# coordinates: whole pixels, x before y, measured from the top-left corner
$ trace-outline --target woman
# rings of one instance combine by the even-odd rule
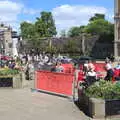
[[[114,76],[114,73],[112,68],[111,61],[110,60],[106,60],[105,63],[106,63],[105,68],[107,72],[107,74],[105,78],[105,80],[110,81],[111,81],[113,76]]]
[[[56,66],[56,72],[64,72],[64,67],[62,66],[60,62],[58,62]]]

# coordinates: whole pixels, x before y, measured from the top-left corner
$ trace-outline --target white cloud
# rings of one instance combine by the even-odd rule
[[[70,27],[75,26],[85,25],[87,24],[90,17],[94,16],[95,13],[101,13],[106,14],[108,12],[106,8],[97,6],[93,6],[77,5],[64,5],[57,7],[52,10],[53,15],[56,23],[57,29],[59,31],[63,29],[64,29],[68,30]]]
[[[19,14],[20,14],[23,7],[23,5],[19,3],[14,2],[6,0],[5,1],[1,0],[3,1],[0,1],[0,21],[7,22],[7,23],[12,22],[17,20],[18,13]]]
[[[16,2],[14,2],[10,0],[2,0],[2,1],[0,0],[0,22],[2,22],[6,24],[7,25],[11,25],[14,30],[18,30],[19,29],[20,19],[19,21],[18,16],[22,14],[25,15],[33,15],[38,13],[39,12],[41,11],[39,10],[35,10],[31,8],[28,8],[23,4]]]

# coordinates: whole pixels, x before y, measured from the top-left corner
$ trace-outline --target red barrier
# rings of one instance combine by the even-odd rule
[[[105,63],[94,63],[95,67],[95,70],[98,72],[105,72]]]
[[[44,90],[45,91],[54,93],[59,94],[70,96],[72,96],[72,85],[74,77],[72,74],[56,73],[44,71],[36,71],[36,76],[35,85],[36,89],[40,90]]]
[[[85,77],[85,74],[81,71],[79,72],[78,73],[78,81],[84,81]]]
[[[64,73],[73,73],[74,71],[74,66],[71,64],[62,64],[62,65],[64,68]]]

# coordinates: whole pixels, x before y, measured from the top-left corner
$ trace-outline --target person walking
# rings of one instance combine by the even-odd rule
[[[113,76],[114,76],[114,72],[112,68],[111,61],[108,59],[106,59],[105,64],[106,62],[105,69],[107,73],[106,78],[105,76],[105,80],[110,81],[111,81]]]

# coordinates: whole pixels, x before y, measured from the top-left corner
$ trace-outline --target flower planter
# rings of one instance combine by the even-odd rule
[[[106,115],[120,115],[120,100],[106,100],[105,103],[105,109]]]
[[[87,110],[89,116],[96,119],[101,119],[106,117],[107,116],[116,115],[120,115],[120,100],[105,100],[94,98],[90,98],[88,97],[84,94],[82,94],[79,104],[83,104],[79,106],[85,107],[81,109],[87,108],[86,109],[86,112]]]
[[[12,76],[0,76],[0,87],[7,87],[18,88],[22,88],[28,85],[28,81],[26,80],[25,79],[25,75],[23,72],[16,75]]]
[[[12,87],[13,84],[12,77],[0,77],[0,87]]]

